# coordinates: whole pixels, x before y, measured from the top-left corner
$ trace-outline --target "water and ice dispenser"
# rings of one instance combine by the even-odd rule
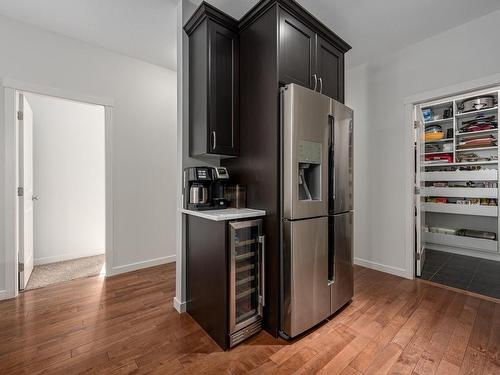
[[[307,200],[312,201],[317,200],[321,200],[321,175],[322,153],[322,143],[303,141],[299,141],[298,150],[298,183],[299,187],[298,191],[299,195],[299,200]]]

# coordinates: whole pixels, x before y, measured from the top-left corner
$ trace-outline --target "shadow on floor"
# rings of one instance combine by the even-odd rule
[[[500,299],[500,262],[449,253],[433,250],[426,250],[426,254],[425,261],[421,278],[429,281],[495,298]]]

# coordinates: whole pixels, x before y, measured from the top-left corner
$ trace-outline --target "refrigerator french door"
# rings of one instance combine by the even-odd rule
[[[262,326],[263,308],[265,303],[264,276],[265,238],[262,234],[262,219],[256,220],[230,222],[230,237],[231,241],[230,268],[229,325],[230,348],[259,331]]]
[[[282,223],[282,253],[281,334],[287,337],[294,337],[330,316],[330,288],[328,281],[328,158],[330,135],[329,113],[331,109],[330,98],[312,90],[291,83],[282,90]]]
[[[331,313],[334,313],[351,300],[353,293],[353,184],[353,110],[332,99],[330,120],[331,126],[331,137],[329,155],[329,266],[329,280],[331,287]]]
[[[292,83],[281,90],[281,124],[282,139],[281,146],[282,190],[281,205],[282,219],[281,256],[282,260],[281,281],[281,335],[287,338],[295,337],[326,319],[351,299],[353,287],[352,266],[352,111],[329,97]]]

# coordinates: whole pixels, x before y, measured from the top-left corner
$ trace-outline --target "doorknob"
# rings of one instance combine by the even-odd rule
[[[32,200],[35,201],[41,200],[39,199],[41,198],[37,195],[33,195],[35,196],[32,196]]]

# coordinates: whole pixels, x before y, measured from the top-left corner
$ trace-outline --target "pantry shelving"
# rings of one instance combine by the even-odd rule
[[[497,199],[498,195],[498,188],[474,188],[464,187],[466,188],[458,187],[427,187],[423,188],[423,192],[426,196],[439,197],[454,197],[461,198],[459,197],[476,198],[480,198]]]
[[[430,171],[422,173],[422,180],[427,182],[440,181],[498,181],[498,171],[495,169],[485,169],[487,170],[467,171],[460,170],[454,171]]]
[[[490,160],[488,161],[470,162],[466,162],[446,163],[434,163],[430,162],[424,163],[424,164],[426,168],[432,167],[436,167],[457,166],[463,166],[484,165],[497,165],[499,161],[495,160]]]
[[[425,155],[434,155],[445,154],[449,154],[453,152],[451,151],[441,151],[437,152],[426,152]]]
[[[482,147],[463,149],[458,148],[457,147],[456,152],[463,152],[480,151],[495,150],[499,147],[495,146],[490,146],[492,147]],[[444,153],[446,153],[445,151]]]
[[[425,125],[438,124],[449,122],[452,122],[453,120],[452,116],[451,118],[439,119],[427,121],[425,121]]]
[[[486,130],[483,130],[471,132],[458,132],[457,131],[456,136],[464,137],[465,136],[472,136],[485,134],[496,133],[498,129],[490,129]],[[432,142],[425,142],[428,143],[434,143]],[[452,138],[451,140],[453,140]]]
[[[455,214],[468,215],[479,216],[498,217],[498,206],[489,206],[477,204],[469,204],[471,205],[463,204],[434,203],[427,202],[423,204],[425,212],[443,213],[450,214]]]
[[[458,113],[454,116],[458,118],[472,117],[483,114],[488,113],[497,112],[498,110],[498,106],[494,106],[496,107],[478,110],[462,113]]]
[[[433,233],[429,232],[424,232],[423,238],[425,242],[435,244],[447,246],[452,246],[463,249],[470,249],[482,251],[493,252],[493,253],[497,252],[498,246],[498,241],[494,240],[485,239],[461,236],[450,234]]]
[[[417,224],[421,234],[420,238],[426,248],[452,252],[465,253],[475,256],[478,251],[497,254],[500,261],[500,253],[497,238],[500,232],[498,216],[499,185],[498,160],[499,155],[497,122],[500,117],[498,104],[499,88],[491,90],[483,90],[427,103],[415,107],[427,118],[423,122],[421,134],[425,132],[425,128],[432,126],[434,131],[441,132],[442,139],[430,139],[426,142],[421,135],[420,157],[417,163],[417,185],[420,189],[419,217],[423,219]],[[484,95],[494,96],[495,107],[461,112],[463,101]],[[474,230],[483,232],[493,239],[488,239],[438,233],[440,231],[456,233],[460,230]]]
[[[435,143],[452,142],[454,141],[454,138],[448,138],[444,139],[431,141],[427,141],[426,144]]]

